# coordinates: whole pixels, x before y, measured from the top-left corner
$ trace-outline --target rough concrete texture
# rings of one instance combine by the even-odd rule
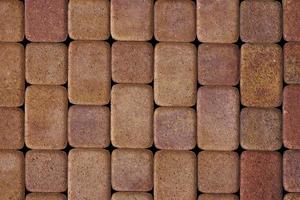
[[[111,168],[110,163],[110,155],[108,151],[102,149],[96,150],[78,149],[74,149],[69,152],[68,161],[68,198],[74,200],[81,200],[85,199],[92,200],[110,200],[111,194],[111,179],[110,172]]]
[[[239,106],[240,108],[239,99],[239,93],[237,89],[233,87],[225,86],[204,86],[199,88],[198,92],[197,111],[197,143],[199,148],[206,150],[220,150],[225,151],[234,150],[238,148],[239,142]]]
[[[241,40],[245,42],[258,43],[275,43],[280,41],[282,37],[282,9],[280,1],[268,0],[246,0],[241,3],[240,10],[240,34]]]
[[[195,4],[193,1],[181,0],[159,0],[155,2],[154,13],[154,33],[156,40],[160,41],[173,42],[191,42],[195,40],[196,36],[196,21]]]
[[[152,82],[153,78],[153,55],[154,57],[153,47],[151,43],[143,42],[114,42],[112,46],[112,78],[113,81],[119,83],[144,83],[146,84]]]
[[[193,149],[196,145],[196,114],[195,110],[191,108],[179,107],[160,107],[155,110],[154,115],[154,143],[156,148],[160,149],[189,150]]]
[[[17,107],[23,105],[24,101],[25,80],[24,75],[24,48],[21,44],[15,43],[0,43],[0,69],[1,67],[0,74],[0,107]]]
[[[58,193],[31,193],[26,195],[26,200],[67,200],[66,196],[64,194]]]
[[[109,0],[70,0],[68,6],[68,29],[69,35],[72,39],[77,40],[105,40],[109,38],[110,32],[110,4]]]
[[[195,45],[187,43],[159,43],[155,46],[155,50],[154,79],[154,97],[155,103],[161,106],[192,106],[196,103],[197,83],[197,54]]]
[[[31,192],[63,192],[67,190],[67,155],[64,151],[50,150],[31,150],[25,153],[25,175],[26,189]]]
[[[110,200],[153,200],[153,198],[151,194],[150,193],[138,192],[117,192],[112,195],[112,199]]]
[[[233,43],[237,41],[239,36],[239,0],[230,0],[232,1],[223,0],[213,1],[209,0],[197,0],[197,37],[199,41],[209,43]]]
[[[118,84],[113,86],[111,94],[111,141],[113,146],[120,148],[146,148],[150,147],[153,143],[153,111],[154,107],[153,102],[153,91],[152,87],[148,85],[128,84]]]
[[[300,17],[299,13],[300,7],[300,2],[297,0],[284,0],[282,1],[283,5],[283,36],[286,41],[300,41]]]
[[[155,153],[154,159],[154,200],[197,200],[197,167],[196,156],[193,152],[189,151],[178,151],[162,150]]]
[[[111,74],[110,63],[111,62],[110,47],[108,43],[101,41],[74,41],[70,43],[69,50],[68,85],[69,101],[74,104],[102,105],[108,104],[110,99]]]
[[[300,84],[300,43],[289,42],[284,45],[284,81],[289,84]]]
[[[26,88],[25,107],[25,143],[28,148],[35,149],[64,149],[67,144],[67,117],[68,107],[67,92],[65,88],[61,86],[47,86],[33,85]]]
[[[243,200],[262,200],[260,199],[269,200],[282,200],[282,158],[280,152],[260,151],[244,151],[241,156],[241,165],[240,199]]]
[[[61,85],[67,82],[68,49],[65,44],[57,43],[31,43],[26,46],[25,71],[26,69],[26,81],[31,84],[48,85]]]
[[[150,191],[153,187],[153,154],[150,150],[142,149],[115,149],[112,153],[111,162],[112,168],[111,166],[112,174],[112,188],[117,191]]]
[[[234,44],[201,44],[198,49],[198,82],[203,85],[226,85],[233,86],[238,84],[239,80],[239,72],[240,52],[238,46]]]
[[[284,152],[283,157],[283,185],[285,190],[289,192],[300,192],[300,167],[299,169],[300,163],[300,151],[298,150],[288,150]]]
[[[233,194],[201,194],[198,199],[199,200],[239,200],[238,196]]]
[[[240,143],[243,149],[252,150],[268,150],[272,151],[280,149],[282,145],[282,118],[281,114],[282,114],[280,110],[275,108],[245,108],[241,111],[240,120]]]
[[[280,46],[276,44],[244,44],[241,49],[241,65],[240,82],[241,102],[244,106],[261,107],[276,107],[281,105],[282,99],[282,88],[283,82],[282,78],[283,74],[282,57],[282,51]]]

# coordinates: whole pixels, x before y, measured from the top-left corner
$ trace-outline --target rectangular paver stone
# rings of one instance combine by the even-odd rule
[[[300,193],[288,193],[284,196],[284,200],[299,200],[300,198]]]
[[[67,200],[66,196],[64,194],[58,193],[31,193],[27,195],[26,196],[26,200]]]
[[[110,48],[108,43],[99,41],[98,42],[94,41],[90,42],[86,41],[75,41],[70,43],[69,50],[69,60],[68,81],[68,85],[69,101],[74,104],[104,105],[109,103],[110,97],[111,71],[110,68]]]
[[[282,86],[283,82],[282,77],[283,73],[282,60],[282,51],[280,46],[276,44],[244,44],[241,49],[241,75],[240,82],[241,102],[244,106],[261,107],[276,107],[281,105],[282,97]]]
[[[300,1],[296,0],[284,0],[282,1],[283,5],[283,36],[286,41],[300,41],[300,17],[299,13],[300,7]]]
[[[154,79],[154,98],[156,103],[160,106],[192,106],[196,103],[197,73],[197,68],[196,49],[195,45],[187,43],[160,43],[155,46],[155,50]]]
[[[300,43],[289,42],[284,45],[284,81],[289,84],[300,84]]]
[[[120,148],[147,148],[151,146],[153,142],[153,91],[151,86],[147,85],[123,84],[118,84],[113,86],[111,96],[111,141],[113,146]]]
[[[298,150],[288,150],[284,152],[283,157],[283,185],[285,190],[289,192],[300,192],[300,167],[299,169],[300,163],[300,151]]]
[[[68,107],[67,92],[65,88],[61,86],[45,86],[34,85],[27,87],[26,91],[25,104],[25,140],[26,146],[32,149],[62,149],[66,147],[67,141],[67,117]]]
[[[154,200],[197,200],[197,193],[196,156],[193,152],[187,151],[176,151],[162,150],[155,153],[154,159]]]
[[[198,199],[199,200],[239,200],[238,196],[237,195],[229,194],[201,194]]]
[[[237,89],[233,87],[225,86],[202,86],[198,91],[197,114],[197,143],[199,148],[206,150],[234,150],[238,148],[239,142],[239,106],[240,108],[239,99],[239,93]]]
[[[150,193],[140,192],[117,192],[113,194],[111,200],[153,200],[153,198],[151,194]]]
[[[282,200],[282,160],[280,152],[244,151],[241,156],[241,171],[240,194],[240,199],[243,200]]]
[[[110,192],[111,188],[110,179],[110,156],[108,150],[90,150],[78,149],[74,149],[69,152],[68,163],[68,198],[74,200],[80,200],[84,199],[95,200],[110,200]]]

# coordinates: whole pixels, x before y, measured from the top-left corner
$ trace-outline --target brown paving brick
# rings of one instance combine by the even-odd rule
[[[114,82],[121,83],[148,83],[152,82],[153,78],[153,47],[151,43],[143,42],[114,42],[112,46],[112,78]]]
[[[142,0],[144,1],[136,0],[111,0],[111,34],[113,38],[117,40],[138,41],[145,41],[150,40],[153,36],[153,0]]]
[[[142,149],[117,149],[112,152],[111,165],[113,166],[111,167],[112,171],[112,188],[117,191],[150,191],[153,186],[153,155],[150,150]]]
[[[64,194],[58,193],[31,193],[27,195],[26,196],[26,200],[67,200],[66,196]]]
[[[260,151],[262,152],[254,151],[244,151],[241,156],[241,167],[240,198],[242,200],[262,200],[260,199],[269,200],[282,200],[282,160],[280,152],[268,152]]]
[[[300,200],[300,193],[289,193],[284,196],[284,200]]]
[[[198,199],[199,200],[239,200],[238,196],[231,194],[201,194]]]
[[[300,151],[298,150],[288,150],[284,152],[283,159],[283,185],[285,190],[289,192],[300,192],[300,167],[299,169],[300,163]]]
[[[187,42],[191,42],[195,40],[196,36],[196,28],[195,23],[196,25],[195,3],[193,1],[185,0],[159,0],[155,2],[154,21],[154,33],[156,40],[160,41]]]
[[[284,88],[283,99],[283,143],[286,148],[293,149],[300,149],[300,108],[299,104],[300,94],[300,86],[298,85],[289,85]]]
[[[192,106],[196,103],[197,73],[197,69],[196,48],[193,44],[185,43],[158,43],[155,48],[154,80],[154,98],[156,103],[160,106]]]
[[[109,25],[110,17],[110,4],[109,0],[70,0],[68,6],[68,29],[69,35],[72,39],[77,40],[105,40],[109,38],[110,32],[110,23]]]
[[[160,107],[155,110],[154,117],[154,141],[156,148],[163,149],[192,150],[196,145],[196,114],[195,110],[191,108],[177,107]]]
[[[26,153],[25,158],[25,175],[26,188],[31,192],[62,192],[66,191],[67,187],[67,155],[64,151],[48,150],[31,150]]]
[[[202,42],[215,43],[233,43],[237,41],[239,36],[239,0],[230,0],[232,1],[222,0],[215,1],[207,0],[197,0],[197,35],[198,39]]]
[[[32,86],[27,87],[26,91],[25,104],[25,140],[26,146],[32,149],[61,149],[65,148],[67,141],[67,117],[68,107],[67,92],[65,88],[61,86],[36,86],[32,85]]]
[[[66,44],[56,43],[31,43],[26,46],[26,57],[25,62],[26,68],[26,81],[31,84],[50,85],[58,85],[65,84],[67,80],[67,76],[68,50]]]
[[[239,54],[240,54],[238,46],[233,44],[201,44],[198,49],[198,82],[203,85],[227,85],[232,86],[238,84],[239,80]]]
[[[74,149],[69,152],[68,169],[68,198],[74,200],[81,200],[85,199],[92,200],[99,200],[97,199],[106,200],[110,200],[110,192],[111,188],[110,181],[110,153],[106,150],[86,150]]]
[[[17,108],[1,108],[0,106],[0,149],[20,149],[23,147],[24,143],[24,113],[21,109]]]
[[[281,18],[282,14],[282,10],[280,2],[272,0],[246,0],[241,3],[240,12],[240,36],[243,42],[266,43],[275,43],[280,41],[282,36],[282,22]]]
[[[153,198],[151,194],[142,192],[117,192],[113,194],[111,200],[153,200]]]
[[[9,42],[18,42],[23,40],[24,36],[24,6],[23,2],[15,0],[14,1],[10,0],[2,0],[0,3],[0,41]]]
[[[198,188],[201,192],[206,193],[236,193],[239,189],[239,155],[235,152],[225,152],[205,151],[201,151],[198,156]]]
[[[206,150],[234,150],[238,148],[239,142],[238,133],[239,135],[239,93],[237,89],[233,87],[225,86],[202,86],[198,91],[197,114],[197,143],[199,148]]]
[[[74,104],[80,104],[103,105],[108,104],[110,99],[110,84],[111,80],[110,59],[110,48],[108,43],[100,41],[96,42],[94,41],[90,42],[84,41],[76,41],[70,43],[69,50],[69,60],[68,81],[68,85],[69,101]]]
[[[100,106],[85,106],[75,105],[69,108],[68,121],[68,140],[69,144],[73,147],[94,148],[105,148],[109,146],[110,142],[110,111],[108,107]]]
[[[242,148],[249,150],[277,150],[281,148],[282,144],[282,133],[281,110],[274,108],[245,108],[241,111],[240,120],[240,141]]]
[[[284,79],[286,83],[291,84],[300,84],[300,43],[296,43],[290,42],[284,45]]]
[[[241,76],[240,80],[241,102],[244,106],[263,107],[276,107],[281,105],[282,97],[282,86],[283,82],[282,77],[283,72],[282,65],[282,55],[281,46],[274,44],[243,44],[241,51]]]
[[[111,94],[111,141],[114,146],[120,148],[147,148],[151,146],[153,142],[153,91],[151,86],[147,85],[123,84],[118,84],[113,86]]]
[[[67,14],[68,0],[50,0],[52,1],[44,0],[25,0],[25,35],[27,39],[33,42],[61,42],[66,40],[68,34],[67,27]]]
[[[176,151],[162,150],[155,153],[154,159],[154,200],[196,200],[197,196],[197,189],[196,160],[196,156],[193,152],[189,151]]]
[[[25,196],[25,192],[24,175],[25,177],[24,168],[24,157],[22,153],[23,152],[15,151],[11,151],[7,150],[5,151],[0,151],[0,199],[3,200],[23,200]]]
[[[0,43],[0,101],[0,106],[13,107],[17,107],[23,105],[24,99],[25,80],[24,75],[24,49],[21,44],[13,43]]]
[[[286,41],[300,41],[300,17],[299,13],[300,7],[300,2],[297,0],[283,0],[283,36]]]

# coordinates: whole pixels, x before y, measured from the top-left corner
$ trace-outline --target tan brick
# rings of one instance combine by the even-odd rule
[[[67,200],[66,196],[64,194],[58,193],[31,193],[27,195],[26,196],[26,200]]]
[[[199,200],[239,200],[239,197],[237,195],[229,194],[201,194],[198,199]]]
[[[300,200],[300,193],[288,193],[284,196],[284,200]]]
[[[153,198],[151,194],[142,192],[117,192],[112,195],[112,199],[110,200],[153,200]]]

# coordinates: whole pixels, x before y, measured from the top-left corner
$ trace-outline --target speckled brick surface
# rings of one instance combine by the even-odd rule
[[[199,200],[239,200],[238,196],[237,195],[229,194],[201,194],[198,199]]]
[[[113,194],[111,200],[153,200],[153,198],[151,194],[142,192],[117,192]]]
[[[66,196],[64,194],[58,193],[31,193],[27,195],[26,196],[26,200],[67,200]]]
[[[300,171],[299,167],[300,163],[300,151],[298,150],[288,150],[284,152],[283,157],[283,185],[285,190],[289,192],[300,192]]]
[[[289,84],[300,84],[300,44],[296,42],[289,42],[284,45],[284,81]]]
[[[284,33],[283,31],[283,36],[286,41],[300,41],[300,15],[299,17],[300,2],[297,0],[283,0],[283,27]]]

